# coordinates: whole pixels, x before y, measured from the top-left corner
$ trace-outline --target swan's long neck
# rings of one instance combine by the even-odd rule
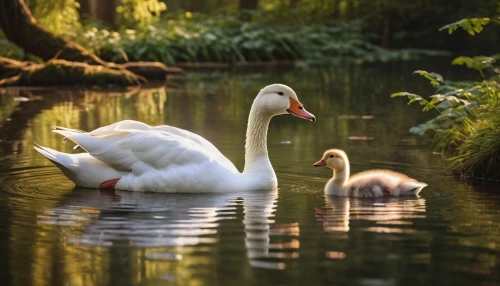
[[[247,129],[245,151],[245,165],[243,173],[247,173],[259,171],[260,172],[274,172],[268,157],[267,142],[268,125],[272,116],[264,113],[254,102],[250,111]]]

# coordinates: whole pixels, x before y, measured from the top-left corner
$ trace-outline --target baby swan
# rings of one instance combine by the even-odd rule
[[[324,166],[333,169],[333,178],[329,180],[325,187],[325,193],[328,195],[364,197],[399,196],[405,196],[409,195],[416,196],[427,184],[420,182],[401,173],[395,172],[388,170],[371,170],[358,173],[350,177],[350,166],[348,158],[345,152],[339,149],[330,149],[325,152],[321,160],[314,164],[315,167]]]

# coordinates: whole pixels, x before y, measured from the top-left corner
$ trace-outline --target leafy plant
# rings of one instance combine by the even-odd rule
[[[294,23],[295,14],[290,13],[285,16],[270,12],[259,10],[249,12],[254,20],[250,21],[242,21],[242,17],[233,10],[226,9],[210,15],[186,12],[180,13],[170,13],[169,17],[155,24],[114,32],[92,28],[84,33],[82,37],[75,37],[74,40],[91,49],[105,59],[116,62],[132,60],[160,61],[170,65],[180,62],[237,62],[256,61],[301,60],[322,63],[326,60],[339,58],[350,59],[360,62],[366,62],[415,59],[421,56],[437,56],[447,54],[439,51],[419,50],[406,50],[396,51],[384,49],[371,43],[371,36],[363,32],[361,22],[346,22],[333,24],[323,23],[311,24],[304,26],[300,23]],[[286,25],[276,25],[277,18],[282,22],[287,20],[292,21]]]
[[[441,75],[424,71],[414,72],[429,80],[436,89],[436,93],[427,99],[419,95],[406,92],[393,93],[390,97],[407,97],[410,103],[417,102],[423,107],[423,111],[435,110],[438,115],[424,123],[411,128],[410,132],[421,135],[429,131],[435,131],[435,148],[449,157],[450,167],[462,169],[468,176],[483,177],[500,177],[498,170],[500,169],[500,144],[498,140],[500,133],[500,92],[500,70],[498,66],[499,54],[493,56],[459,57],[451,62],[455,65],[464,65],[469,68],[478,70],[484,78],[487,73],[490,78],[485,78],[482,82],[468,81],[453,82],[444,80]],[[483,26],[491,21],[482,19],[466,19],[444,26],[451,33],[459,27],[461,27],[472,35],[481,31]]]
[[[494,64],[497,60],[500,60],[500,54],[496,54],[498,55],[490,56],[476,56],[471,58],[471,57],[462,56],[455,58],[452,62],[453,65],[465,65],[469,68],[475,69],[479,71],[484,78],[484,75],[482,71],[487,68],[492,68]]]
[[[483,30],[483,26],[487,25],[490,21],[490,18],[466,18],[468,19],[463,19],[453,23],[444,26],[439,29],[441,31],[447,29],[449,34],[451,34],[459,28],[459,27],[466,31],[471,35],[474,36],[474,35],[479,33]]]

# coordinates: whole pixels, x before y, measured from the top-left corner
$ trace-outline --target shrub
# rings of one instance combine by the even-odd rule
[[[393,93],[391,97],[403,96],[408,98],[410,103],[417,102],[423,106],[423,111],[433,110],[438,112],[437,116],[421,124],[410,129],[410,133],[423,134],[428,131],[435,131],[435,148],[446,156],[450,162],[450,167],[463,170],[466,176],[479,177],[500,178],[500,122],[500,75],[500,69],[498,65],[500,54],[491,56],[459,57],[453,60],[451,64],[464,65],[470,68],[478,70],[484,78],[483,82],[467,81],[461,81],[457,82],[445,81],[441,75],[424,71],[414,72],[428,79],[432,85],[436,87],[436,93],[427,99],[413,93],[403,92]],[[489,19],[482,18],[478,19],[465,19],[443,27],[451,33],[460,27],[472,35],[481,32],[483,26],[489,23]]]
[[[209,15],[188,12],[174,14],[158,23],[117,32],[92,28],[74,40],[93,50],[105,60],[116,62],[144,60],[142,61],[160,61],[170,65],[180,62],[234,62],[288,60],[306,60],[312,62],[323,62],[329,59],[345,58],[363,62],[416,59],[420,56],[438,56],[448,54],[443,52],[423,50],[406,50],[396,51],[385,49],[371,43],[372,36],[364,34],[362,30],[362,23],[357,21],[352,22],[307,24],[293,20],[297,18],[292,15],[286,16],[260,10],[251,12],[253,21],[243,21],[241,14],[223,10]],[[281,24],[276,24],[276,18],[281,19]]]

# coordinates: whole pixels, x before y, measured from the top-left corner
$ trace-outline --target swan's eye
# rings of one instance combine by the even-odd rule
[[[334,158],[336,156],[334,155],[330,155],[330,158]]]
[[[276,93],[281,96],[284,95],[284,94],[285,93],[281,92]]]

